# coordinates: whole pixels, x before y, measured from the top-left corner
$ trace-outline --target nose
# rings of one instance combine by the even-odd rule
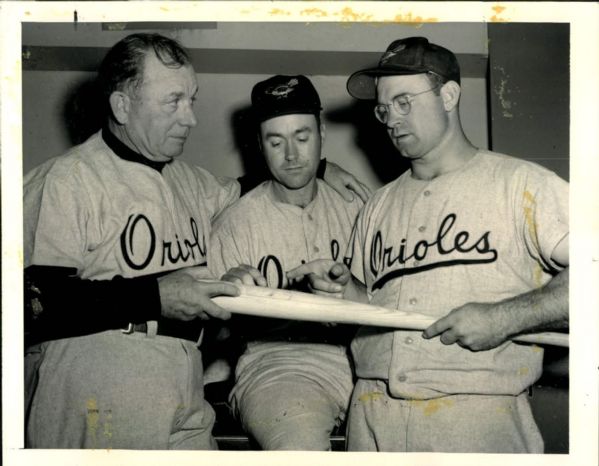
[[[387,124],[387,130],[389,134],[393,137],[397,137],[399,136],[402,122],[397,120],[392,122],[391,123],[391,119]]]
[[[294,143],[293,142],[289,142],[285,144],[285,160],[290,161],[297,159],[297,151]]]
[[[403,123],[404,119],[404,115],[400,114],[397,110],[394,109],[393,105],[388,106],[388,117],[386,125],[389,130],[395,130]]]
[[[191,100],[182,107],[180,121],[181,125],[189,127],[194,127],[197,125],[197,121],[192,105]]]

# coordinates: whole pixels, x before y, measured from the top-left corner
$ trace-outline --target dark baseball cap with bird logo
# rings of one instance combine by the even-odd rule
[[[377,67],[357,71],[350,76],[347,82],[347,90],[353,97],[363,100],[376,99],[376,78],[380,76],[403,75],[410,75],[431,72],[460,84],[460,68],[456,57],[453,52],[441,46],[430,43],[425,37],[411,37],[393,41],[382,56]]]
[[[319,95],[311,82],[306,76],[300,75],[293,76],[277,75],[260,82],[253,87],[251,95],[252,107],[255,117],[258,123],[279,116],[293,114],[311,114],[318,115],[322,109]]]

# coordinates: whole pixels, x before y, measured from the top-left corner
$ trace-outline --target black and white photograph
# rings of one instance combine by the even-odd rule
[[[0,6],[2,25],[2,293],[3,457],[7,464],[309,464],[493,464],[592,465],[597,463],[598,208],[596,180],[599,169],[596,4],[380,2],[6,2]]]

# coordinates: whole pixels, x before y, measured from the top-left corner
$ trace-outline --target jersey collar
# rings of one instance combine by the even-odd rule
[[[127,161],[140,163],[156,170],[161,173],[164,166],[170,161],[164,162],[152,161],[127,146],[112,133],[107,126],[104,126],[102,130],[102,137],[104,141],[113,152],[119,157]]]

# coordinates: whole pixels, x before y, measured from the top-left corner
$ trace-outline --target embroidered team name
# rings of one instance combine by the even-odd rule
[[[383,236],[380,230],[376,232],[371,243],[370,270],[374,277],[378,278],[372,285],[373,290],[381,288],[391,279],[421,272],[441,267],[447,267],[462,264],[470,264],[493,263],[498,257],[497,251],[491,247],[489,238],[490,231],[485,232],[480,238],[472,239],[470,233],[464,231],[454,232],[454,226],[458,215],[451,213],[446,216],[441,223],[435,239],[430,243],[425,238],[415,243],[413,247],[409,246],[406,239],[401,239],[398,249],[386,246]],[[451,255],[452,259],[430,263],[410,268],[405,267],[395,268],[399,265],[403,265],[412,260],[419,261],[424,261],[429,253],[433,253],[442,257]],[[387,272],[391,267],[396,269]]]
[[[144,270],[159,253],[162,267],[167,263],[174,264],[191,261],[194,265],[204,265],[194,263],[206,256],[206,247],[204,235],[201,239],[195,219],[190,218],[190,226],[192,234],[192,240],[186,239],[180,240],[176,234],[174,242],[163,240],[161,245],[157,245],[155,229],[149,219],[142,214],[129,216],[127,223],[120,237],[121,251],[124,259],[128,266],[135,270]],[[144,250],[140,250],[142,244],[148,244]]]

